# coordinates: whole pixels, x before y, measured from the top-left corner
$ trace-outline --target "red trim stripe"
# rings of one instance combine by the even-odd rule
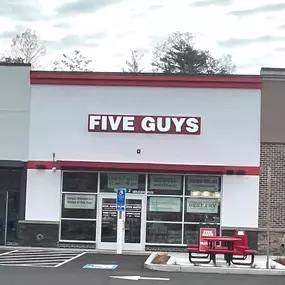
[[[261,89],[261,80],[259,76],[242,76],[238,75],[234,76],[219,76],[203,75],[199,76],[195,75],[175,75],[153,74],[137,74],[137,75],[122,73],[100,73],[54,72],[47,72],[31,71],[31,84],[56,85],[68,85],[103,86],[134,86],[157,87],[177,87],[200,88],[227,88],[250,89]]]
[[[99,162],[77,161],[55,161],[57,162],[49,161],[28,161],[28,169],[38,169],[40,168],[51,169],[55,166],[57,169],[70,170],[80,170],[84,169],[88,170],[105,171],[109,170],[110,171],[121,171],[142,172],[181,173],[210,173],[227,174],[228,171],[234,171],[235,174],[238,171],[245,171],[244,175],[249,175],[258,176],[260,171],[260,166],[232,166],[210,165],[198,165],[164,164],[140,163],[130,163],[108,162]]]

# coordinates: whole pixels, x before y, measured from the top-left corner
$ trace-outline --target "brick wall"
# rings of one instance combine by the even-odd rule
[[[258,247],[260,252],[264,252],[267,246],[266,241],[267,237],[264,231],[267,226],[266,220],[267,218],[267,191],[268,187],[267,170],[268,166],[271,166],[271,179],[270,220],[271,242],[271,253],[279,251],[280,246],[284,240],[285,228],[285,144],[267,143],[261,143],[261,166],[260,183],[259,206],[259,227],[260,231],[258,241]]]
[[[285,144],[261,143],[261,169],[262,167],[260,178],[259,215],[259,228],[266,228],[267,204],[267,181],[268,183],[267,174],[267,167],[271,165],[271,200],[270,223],[270,228],[284,228],[285,232]]]

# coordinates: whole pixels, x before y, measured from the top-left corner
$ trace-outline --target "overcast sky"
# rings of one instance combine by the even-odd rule
[[[36,29],[46,43],[47,53],[41,60],[41,64],[48,65],[52,60],[60,59],[62,54],[77,49],[81,50],[88,58],[93,60],[93,65],[96,71],[121,71],[126,59],[130,58],[131,50],[139,50],[146,54],[142,62],[146,72],[151,70],[149,63],[153,47],[162,42],[174,31],[190,32],[196,35],[197,47],[209,49],[216,58],[228,53],[231,54],[238,69],[237,73],[246,73],[259,74],[261,67],[285,67],[285,0],[142,0],[0,0],[0,53],[7,51],[11,43],[11,38],[26,28]]]

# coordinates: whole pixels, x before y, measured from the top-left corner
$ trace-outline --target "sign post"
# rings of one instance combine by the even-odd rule
[[[117,254],[122,254],[123,240],[123,230],[124,232],[123,223],[123,213],[125,210],[125,201],[126,189],[122,188],[118,189],[116,189],[117,193],[117,218],[118,216],[117,223]]]

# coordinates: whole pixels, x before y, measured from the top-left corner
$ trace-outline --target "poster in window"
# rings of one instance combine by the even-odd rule
[[[149,200],[149,211],[152,212],[181,212],[181,200],[180,198],[164,197],[150,197]]]
[[[95,209],[96,197],[95,195],[89,195],[69,194],[65,194],[64,197],[64,208],[67,209],[92,209],[94,210]]]
[[[218,209],[219,203],[218,199],[208,199],[192,198],[188,198],[186,204],[186,212],[189,213],[199,213],[212,214],[216,214],[218,213]]]
[[[187,179],[187,190],[190,191],[208,191],[213,192],[219,191],[219,177],[217,176],[188,176]]]
[[[154,190],[181,190],[182,182],[182,178],[181,176],[165,175],[150,175],[150,182],[149,189]]]
[[[108,179],[108,188],[123,188],[138,189],[138,175],[134,174],[124,174],[112,173],[107,175]]]

